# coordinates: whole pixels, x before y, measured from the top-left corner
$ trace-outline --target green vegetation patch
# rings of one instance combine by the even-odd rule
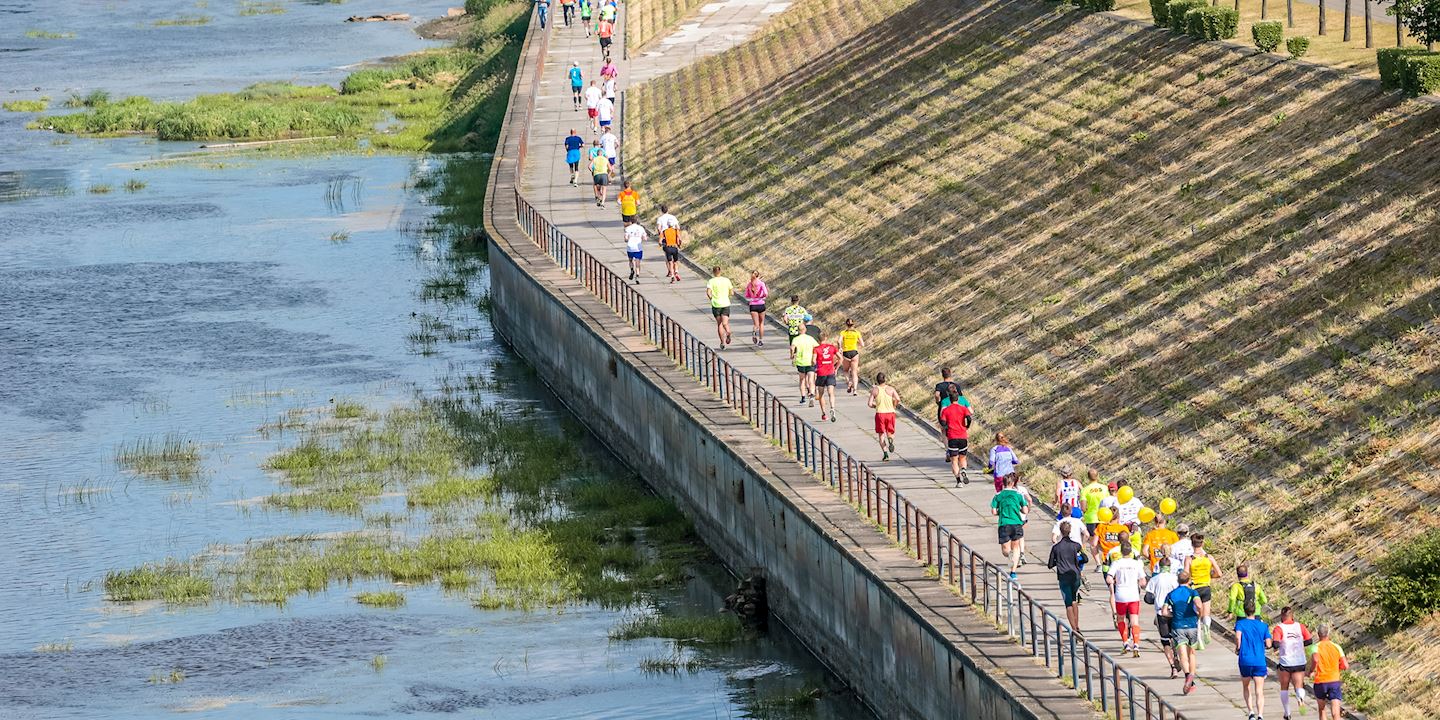
[[[746,637],[746,631],[736,616],[726,613],[718,613],[711,615],[644,616],[627,621],[612,630],[610,634],[611,639],[621,641],[645,638],[664,638],[686,643],[724,644],[736,642]]]
[[[152,23],[156,27],[195,26],[207,25],[214,19],[210,16],[202,15],[182,15],[172,18],[157,19]]]
[[[215,584],[199,563],[169,560],[162,563],[148,563],[133,569],[108,573],[104,580],[104,586],[108,599],[119,602],[150,600],[160,600],[174,604],[208,601],[214,596]]]
[[[26,31],[25,36],[32,39],[66,40],[76,38],[75,34],[70,32],[57,32],[34,29]]]
[[[3,109],[7,111],[16,112],[42,112],[48,108],[50,101],[48,97],[44,97],[37,99],[7,101],[3,103]]]
[[[406,599],[403,593],[396,591],[382,591],[378,592],[364,592],[357,594],[356,601],[361,604],[375,607],[390,608],[397,608],[405,605]]]
[[[1367,591],[1378,608],[1377,623],[1386,628],[1400,628],[1412,626],[1440,609],[1440,529],[1435,529],[1394,548],[1376,565],[1377,574],[1367,582]]]
[[[174,433],[157,438],[141,438],[122,445],[115,450],[114,460],[121,469],[137,475],[164,480],[190,480],[199,476],[201,468],[201,456],[198,444]],[[88,190],[93,193],[107,193],[111,191],[108,185],[92,185]]]

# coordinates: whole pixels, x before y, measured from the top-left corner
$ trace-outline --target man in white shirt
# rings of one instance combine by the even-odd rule
[[[657,236],[663,250],[666,263],[667,278],[671,283],[679,281],[678,266],[681,245],[680,234],[680,226],[676,217],[668,211],[668,206],[660,205],[661,214],[656,222]]]
[[[602,98],[598,101],[597,108],[597,117],[600,129],[608,129],[612,123],[614,107],[613,101],[608,98]]]
[[[630,271],[629,280],[638,285],[640,272],[640,264],[643,257],[643,246],[648,236],[642,224],[634,220],[625,224],[624,236]]]
[[[1189,537],[1190,531],[1188,524],[1182,522],[1176,526],[1175,530],[1179,539],[1171,544],[1170,557],[1172,571],[1177,572],[1186,567],[1187,561],[1194,553],[1192,542]]]
[[[1070,529],[1069,538],[1083,547],[1089,547],[1089,534],[1084,525],[1079,519],[1072,517],[1069,505],[1062,505],[1061,517],[1056,522],[1051,532],[1052,543],[1058,542],[1061,536],[1061,526],[1068,521]]]
[[[1171,668],[1171,679],[1177,678],[1179,670],[1173,648],[1173,635],[1170,625],[1170,618],[1160,613],[1165,599],[1179,585],[1177,576],[1171,565],[1168,557],[1161,557],[1155,574],[1149,580],[1146,587],[1156,609],[1155,624],[1161,639],[1162,650]]]
[[[1141,562],[1133,556],[1133,549],[1129,542],[1122,542],[1120,546],[1121,557],[1111,563],[1107,581],[1110,586],[1116,627],[1124,643],[1123,653],[1130,653],[1139,658],[1140,630],[1139,626],[1140,612],[1141,590],[1146,584],[1145,569]]]
[[[600,141],[602,149],[610,164],[613,175],[617,162],[619,141],[617,136],[607,128],[601,136]]]
[[[617,83],[616,78],[611,77],[604,80],[603,91],[603,96],[613,102],[616,97],[616,87]]]
[[[592,125],[592,131],[598,131],[598,110],[602,95],[601,89],[596,82],[592,80],[589,87],[585,91],[585,106],[587,110],[587,114],[591,121]]]

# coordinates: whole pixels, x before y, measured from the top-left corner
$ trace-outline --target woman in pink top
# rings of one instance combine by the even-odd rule
[[[752,331],[752,343],[763,347],[764,316],[766,311],[766,301],[768,297],[768,288],[760,276],[760,272],[756,270],[751,273],[751,278],[743,290],[743,295],[747,303],[754,327]]]
[[[602,79],[612,79],[618,77],[618,69],[614,63],[612,63],[608,55],[605,58],[605,62],[600,71],[600,75]]]

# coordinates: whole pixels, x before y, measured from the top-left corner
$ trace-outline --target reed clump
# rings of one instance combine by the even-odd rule
[[[718,613],[710,615],[653,615],[634,618],[612,629],[610,636],[611,640],[624,641],[645,638],[662,638],[684,643],[724,644],[737,642],[745,637],[747,632],[736,616],[726,613]]]
[[[406,600],[404,593],[396,591],[381,591],[379,592],[363,592],[356,595],[356,601],[363,605],[385,608],[397,608],[405,606]]]
[[[29,113],[42,112],[48,108],[50,100],[47,96],[37,99],[5,101],[2,106],[4,110],[12,112],[27,112]]]
[[[158,438],[141,438],[122,445],[115,450],[114,461],[123,470],[141,476],[164,480],[190,480],[199,476],[201,469],[201,456],[198,444],[179,435],[171,433]]]
[[[159,563],[148,563],[130,570],[108,572],[104,580],[104,587],[109,600],[121,602],[160,600],[173,604],[204,602],[213,598],[215,591],[215,581],[208,576],[204,567],[196,561],[186,562],[169,560]]]

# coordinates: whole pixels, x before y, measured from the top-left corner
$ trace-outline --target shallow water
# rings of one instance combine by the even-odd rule
[[[86,139],[23,130],[29,115],[0,112],[0,669],[0,717],[151,717],[171,711],[200,711],[204,717],[298,717],[460,713],[500,718],[698,718],[747,716],[759,696],[808,684],[833,690],[798,717],[869,718],[781,628],[762,641],[703,651],[707,669],[676,675],[646,675],[639,661],[673,652],[669,641],[609,642],[607,631],[642,607],[619,611],[584,605],[554,612],[483,611],[433,586],[408,588],[403,610],[363,609],[353,594],[390,585],[379,580],[296,598],[284,607],[223,604],[181,607],[106,602],[100,585],[105,572],[255,538],[355,529],[360,520],[322,513],[266,512],[252,502],[280,486],[259,464],[295,436],[257,431],[293,408],[321,408],[340,398],[380,408],[436,394],[444,379],[477,374],[493,382],[493,401],[512,408],[532,406],[558,421],[559,407],[493,337],[485,316],[466,303],[450,306],[420,299],[422,283],[445,269],[444,248],[417,231],[435,212],[409,185],[437,161],[414,157],[222,158],[202,162],[150,163],[195,146],[146,138]],[[261,80],[337,81],[348,65],[425,46],[404,24],[337,24],[341,16],[402,9],[427,18],[450,3],[353,1],[340,5],[282,1],[286,15],[236,16],[237,3],[0,1],[0,49],[8,98],[94,89],[169,98],[236,88]],[[162,481],[128,476],[112,460],[118,445],[169,433],[201,443],[204,470],[197,481]],[[655,608],[711,611],[732,580],[720,573],[652,599]],[[465,337],[421,354],[413,336],[427,315],[449,322]],[[155,17],[213,15],[210,26],[153,28]],[[31,29],[76,33],[74,40],[28,40]],[[146,183],[135,193],[121,189],[129,178]]]

